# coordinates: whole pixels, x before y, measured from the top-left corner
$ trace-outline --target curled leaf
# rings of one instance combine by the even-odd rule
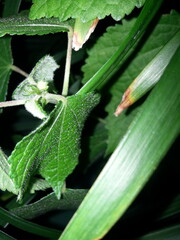
[[[85,23],[80,20],[81,19],[76,19],[75,21],[73,37],[72,48],[76,51],[78,51],[89,38],[91,34],[94,30],[99,20],[97,17],[96,19],[89,21]]]
[[[119,116],[124,109],[128,107],[134,103],[148,91],[158,82],[162,75],[165,69],[169,63],[171,59],[175,53],[180,44],[180,31],[178,31],[158,53],[151,61],[131,84],[125,92],[122,98],[121,102],[118,106],[115,112],[115,116]]]

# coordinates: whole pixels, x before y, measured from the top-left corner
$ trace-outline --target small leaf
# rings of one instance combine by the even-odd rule
[[[43,109],[42,106],[37,102],[39,101],[33,100],[29,100],[25,102],[25,106],[26,110],[32,114],[33,116],[38,118],[41,119],[47,118],[48,115],[47,114]]]
[[[27,16],[13,16],[15,17],[1,18],[0,21],[0,37],[1,37],[7,34],[14,35],[24,35],[22,34],[31,35],[41,35],[48,34],[52,33],[65,32],[69,31],[70,26],[69,22],[60,22],[58,18],[54,18],[48,19],[44,18],[39,20],[29,20]]]
[[[31,78],[36,82],[52,82],[54,77],[54,71],[60,66],[55,62],[54,58],[49,55],[44,56],[46,57],[41,58],[31,72],[29,76]]]
[[[8,85],[9,78],[11,73],[11,67],[12,63],[13,63],[11,50],[10,45],[11,39],[9,38],[4,38],[0,39],[0,51],[1,55],[0,56],[0,101],[4,101],[6,97]]]
[[[18,100],[27,100],[25,104],[25,106],[26,110],[30,112],[32,115],[41,119],[46,118],[47,116],[46,112],[44,111],[42,106],[41,105],[42,101],[38,101],[39,99],[43,100],[42,94],[47,93],[48,88],[49,88],[48,84],[53,81],[54,75],[54,71],[59,67],[56,63],[52,56],[46,55],[46,56],[41,59],[40,59],[27,78],[19,84],[13,93],[12,98]]]
[[[47,190],[45,189],[52,187],[50,185],[46,180],[42,179],[35,179],[35,180],[30,190],[30,193],[34,194],[36,191],[45,190]]]
[[[16,185],[20,190],[20,199],[27,187],[30,177],[36,173],[38,168],[40,173],[53,188],[58,198],[60,197],[62,185],[67,176],[69,175],[77,164],[80,151],[79,145],[80,143],[80,137],[84,122],[89,113],[99,100],[98,96],[91,93],[84,95],[77,95],[69,97],[62,103],[60,102],[44,123],[36,130],[29,135],[25,137],[22,141],[17,144],[9,159],[11,166],[11,175]]]
[[[9,175],[10,169],[10,167],[6,157],[2,151],[0,147],[0,189],[4,191],[7,190],[10,192],[11,192],[17,195],[18,194],[18,190],[16,189],[14,184],[12,180]]]
[[[46,56],[39,60],[38,62],[32,70],[28,77],[22,82],[20,83],[14,91],[12,97],[17,100],[23,99],[24,100],[28,100],[39,95],[40,95],[48,90],[48,83],[53,81],[54,75],[54,71],[59,67],[56,63],[52,56],[46,55]]]
[[[47,0],[41,1],[37,0],[33,0],[33,5],[30,10],[30,18],[35,19],[45,17],[49,18],[54,17],[58,17],[62,22],[70,18],[80,18],[82,22],[86,22],[96,18],[102,19],[106,16],[111,15],[115,20],[119,20],[124,17],[125,14],[130,14],[132,10],[136,7],[140,7],[144,4],[145,0],[125,0],[121,1],[117,0],[106,1],[92,0],[87,1],[81,0],[76,1],[72,0],[63,0],[59,1],[55,0]]]

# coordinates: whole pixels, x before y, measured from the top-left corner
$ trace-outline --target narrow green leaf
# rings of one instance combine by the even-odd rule
[[[174,214],[175,215],[179,215],[180,213],[180,194],[178,195],[177,195],[167,207],[160,215],[158,219],[159,220],[163,220],[168,218],[172,218]]]
[[[4,191],[7,190],[12,193],[17,194],[18,192],[18,191],[15,187],[13,182],[9,175],[10,170],[10,166],[9,165],[6,157],[2,151],[0,147],[0,189]]]
[[[5,0],[4,2],[3,17],[11,16],[17,13],[18,13],[19,8],[21,3],[21,0],[12,0],[14,1],[10,0]]]
[[[38,168],[41,174],[53,188],[58,198],[60,198],[61,190],[65,178],[70,174],[77,164],[80,151],[79,144],[81,132],[85,120],[89,113],[99,100],[99,96],[92,93],[84,95],[72,96],[65,98],[63,103],[59,103],[46,121],[37,129],[17,144],[9,159],[11,166],[11,175],[17,187],[20,188],[20,197],[26,189],[31,175],[35,174]]]
[[[33,5],[30,11],[30,18],[35,19],[45,17],[49,18],[54,17],[58,17],[61,21],[65,21],[69,18],[80,18],[84,22],[92,20],[96,18],[102,19],[106,16],[111,15],[115,20],[119,20],[124,17],[125,13],[127,15],[131,13],[132,10],[136,7],[140,7],[144,4],[145,0],[121,0],[123,1],[115,0],[108,1],[90,0],[89,1],[79,0],[77,4],[77,2],[73,0],[63,0],[59,1],[55,0],[44,0],[43,2],[38,0],[33,0]]]
[[[166,67],[169,63],[172,57],[176,51],[180,44],[180,31],[175,34],[175,35],[159,52],[152,60],[143,70],[136,78],[131,84],[123,95],[122,100],[118,106],[115,112],[115,116],[119,116],[124,109],[128,107],[134,103],[146,93],[158,82],[162,75]]]
[[[0,239],[3,240],[16,240],[16,239],[1,231],[0,232]]]
[[[179,133],[180,129],[179,119],[180,112],[176,110],[180,108],[180,101],[179,97],[180,85],[179,79],[180,69],[180,48],[179,48],[166,69],[161,79],[157,85],[153,90],[147,100],[143,105],[140,112],[131,125],[128,131],[110,158],[108,162],[87,195],[74,216],[60,238],[63,240],[74,239],[89,240],[102,238],[114,224],[123,214],[144,186]]]
[[[38,225],[39,224],[32,223],[26,220],[20,218],[2,208],[0,208],[0,215],[3,220],[6,221],[16,227],[25,231],[35,234],[39,236],[42,236],[52,238],[57,238],[61,233],[60,231],[50,228]]]
[[[4,101],[6,97],[8,85],[9,78],[11,73],[11,66],[13,62],[12,57],[11,49],[10,47],[11,39],[9,38],[4,38],[0,39],[0,54],[1,52],[0,59],[0,101]]]
[[[139,238],[135,239],[136,240],[178,240],[180,237],[180,224],[178,224],[176,225],[164,228],[160,230],[155,231]]]
[[[11,50],[11,40],[9,37],[5,37],[0,39],[0,54],[1,52],[0,59],[0,102],[5,100],[6,98],[7,91],[9,78],[10,78],[11,70],[11,66],[13,63],[12,55]],[[13,0],[13,4],[11,0],[5,0],[4,2],[3,17],[7,17],[18,12],[21,1],[22,0]],[[0,111],[1,113],[1,109]]]
[[[154,0],[146,0],[146,2],[144,6],[133,27],[128,35],[121,44],[118,49],[107,61],[95,74],[79,91],[78,93],[85,93],[96,90],[101,88],[119,68],[121,64],[123,59],[132,47],[142,35],[146,29],[152,19],[158,10],[162,2],[162,0],[158,1],[158,2]]]
[[[1,37],[7,34],[12,35],[24,35],[22,34],[31,35],[42,35],[52,33],[62,32],[66,32],[69,30],[70,26],[68,22],[60,22],[58,18],[54,18],[48,19],[44,18],[39,20],[29,20],[27,16],[12,16],[14,17],[2,18],[0,20],[0,37]]]
[[[78,208],[88,191],[89,190],[81,189],[66,189],[66,190],[63,194],[63,199],[62,197],[59,201],[57,198],[55,194],[54,193],[50,193],[50,194],[31,204],[19,207],[11,210],[11,212],[20,217],[27,219],[32,219],[48,212],[54,210],[61,210],[74,209]]]

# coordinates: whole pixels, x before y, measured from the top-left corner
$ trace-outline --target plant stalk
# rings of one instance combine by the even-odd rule
[[[27,100],[11,100],[13,101],[0,102],[0,108],[6,107],[10,107],[15,106],[24,105],[26,101]]]
[[[30,74],[28,74],[18,67],[14,65],[12,65],[11,68],[12,70],[18,73],[27,78],[29,75]]]
[[[73,34],[73,30],[71,29],[69,29],[68,36],[68,42],[67,51],[66,60],[65,71],[63,85],[62,95],[65,96],[67,96],[68,93],[69,83],[70,70],[71,64],[72,48],[72,42]]]

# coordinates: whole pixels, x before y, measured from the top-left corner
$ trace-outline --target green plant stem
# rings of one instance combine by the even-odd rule
[[[0,215],[2,219],[8,222],[14,226],[25,231],[33,233],[40,236],[48,237],[53,238],[57,238],[61,232],[57,230],[53,229],[38,225],[38,224],[33,223],[29,222],[26,220],[20,218],[16,216],[2,208],[0,208]]]
[[[96,90],[101,89],[104,85],[112,76],[119,68],[122,62],[122,61],[128,52],[134,45],[139,39],[147,28],[149,24],[157,12],[159,8],[163,1],[164,0],[155,1],[157,0],[147,0],[131,31],[130,32],[127,37],[110,59],[103,65],[87,83],[76,93],[78,94],[82,94]]]
[[[27,78],[29,75],[30,74],[28,74],[18,67],[14,65],[12,65],[11,68],[12,70],[18,73]]]
[[[72,44],[73,32],[72,28],[71,28],[68,33],[68,42],[67,51],[66,60],[65,71],[63,85],[62,95],[65,96],[67,96],[68,93],[69,83],[70,70],[71,64],[72,48]]]

